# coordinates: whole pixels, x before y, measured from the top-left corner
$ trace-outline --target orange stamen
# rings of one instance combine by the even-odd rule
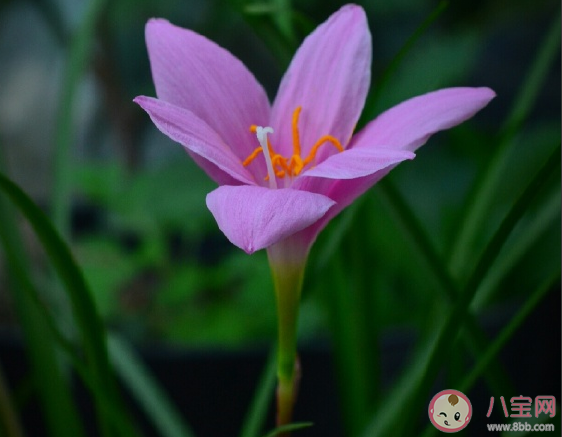
[[[299,174],[302,170],[305,164],[300,156],[296,154],[291,157],[289,165],[292,171],[291,173],[295,176]]]
[[[322,136],[312,147],[307,157],[303,161],[301,154],[300,134],[298,126],[299,119],[302,107],[298,106],[293,113],[292,122],[293,156],[289,159],[275,152],[267,137],[266,138],[269,157],[272,169],[268,170],[270,174],[274,174],[278,178],[298,176],[306,166],[314,160],[320,147],[328,143],[332,144],[339,152],[345,151],[339,140],[333,136],[329,135]],[[263,147],[258,147],[242,162],[243,166],[247,166],[263,151]],[[269,133],[273,133],[271,128],[262,128],[255,125],[251,125],[249,130],[253,133],[257,133],[259,129],[269,129]],[[267,182],[270,178],[269,173],[265,178]],[[273,184],[275,189],[277,184]],[[258,137],[261,143],[260,137]]]
[[[242,165],[245,166],[249,165],[257,156],[259,153],[263,151],[261,147],[257,147],[243,162]]]
[[[300,143],[300,137],[298,127],[298,122],[300,114],[302,107],[298,106],[293,113],[292,124],[293,147],[294,155],[300,156],[301,152]]]
[[[336,148],[339,152],[343,152],[344,149],[339,141],[334,137],[330,135],[326,135],[322,137],[315,143],[310,152],[303,162],[304,167],[311,162],[314,158],[320,146],[327,143],[332,143]]]

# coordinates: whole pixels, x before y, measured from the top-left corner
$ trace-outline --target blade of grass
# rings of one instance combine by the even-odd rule
[[[257,387],[254,397],[243,424],[240,437],[258,437],[263,427],[269,406],[275,389],[276,381],[276,353],[272,352],[269,357],[265,366],[264,370]]]
[[[105,391],[97,389],[99,382],[92,373],[91,369],[84,364],[81,357],[72,342],[63,335],[46,305],[41,300],[36,290],[31,285],[18,289],[22,294],[26,294],[30,307],[34,309],[34,321],[39,322],[42,329],[39,336],[42,345],[49,351],[54,351],[53,343],[56,343],[65,354],[84,383],[96,398],[102,409],[111,419],[120,436],[139,437],[138,431],[127,421],[127,417],[120,413],[122,407],[117,399],[111,397]],[[73,410],[73,405],[69,400],[70,409],[66,412],[60,414],[61,431],[56,431],[52,435],[56,437],[64,435],[73,436],[79,436],[73,428],[72,421],[76,421],[79,426],[77,411]],[[55,405],[49,405],[48,408],[60,408],[66,406],[61,398],[64,393],[56,383],[57,374],[55,380],[46,380],[46,385],[51,388],[50,393],[54,398]],[[47,362],[38,361],[38,378],[41,383],[50,376]],[[53,338],[53,342],[45,341],[49,338]]]
[[[292,19],[292,13],[291,0],[273,0],[277,10],[274,16],[274,20],[276,21],[278,27],[286,39],[287,40],[296,43],[296,39]]]
[[[289,432],[309,427],[313,426],[313,423],[309,422],[303,422],[301,423],[294,423],[282,426],[275,429],[266,435],[265,437],[275,437],[283,434]]]
[[[361,433],[361,437],[381,437],[387,435],[392,435],[393,423],[396,417],[398,411],[403,411],[404,402],[411,394],[411,389],[415,382],[421,377],[424,370],[423,365],[428,359],[432,338],[429,337],[419,342],[417,349],[408,359],[409,366],[402,374],[390,393],[385,396],[384,402],[379,405],[377,411],[371,418],[369,423]]]
[[[57,359],[54,341],[30,296],[36,292],[30,278],[28,265],[21,236],[13,214],[6,200],[0,195],[0,240],[4,248],[11,286],[9,288],[16,313],[22,329],[26,345],[26,349],[35,387],[37,388],[47,429],[50,435],[64,437],[84,437],[84,431],[80,425],[78,413],[74,406],[68,381],[63,375]],[[1,157],[0,155],[0,168],[4,166]]]
[[[490,300],[501,282],[529,250],[538,239],[547,232],[556,221],[560,222],[560,190],[556,190],[543,204],[531,223],[525,226],[524,232],[521,232],[517,239],[496,263],[493,270],[491,270],[483,282],[473,303],[473,308],[476,310],[484,306],[486,302]]]
[[[84,17],[78,29],[71,39],[66,67],[63,79],[63,84],[55,128],[55,146],[53,194],[52,201],[53,220],[57,230],[65,237],[69,235],[71,198],[71,155],[70,151],[73,138],[74,113],[75,109],[74,103],[80,81],[88,64],[93,45],[96,25],[108,0],[91,0],[89,4]]]
[[[413,253],[417,253],[432,275],[437,289],[450,302],[454,302],[460,292],[459,287],[449,273],[444,262],[421,224],[401,194],[394,186],[391,181],[387,179],[375,187],[375,192],[383,201],[395,218],[397,225],[401,227],[406,238],[412,246]],[[469,312],[467,316],[467,329],[462,332],[463,340],[474,357],[478,357],[482,350],[486,348],[488,343],[487,336],[479,325],[473,314]],[[489,386],[501,392],[512,392],[512,385],[500,363],[494,363],[488,371],[486,376],[486,380]]]
[[[548,292],[553,291],[557,286],[560,281],[560,272],[559,270],[533,291],[530,296],[517,313],[495,338],[484,353],[478,360],[468,375],[467,374],[457,388],[462,392],[468,392],[473,386],[489,365],[495,360],[499,353],[523,323],[533,312]],[[437,429],[429,424],[422,435],[424,437],[429,437],[437,434]]]
[[[363,350],[369,343],[365,337],[367,333],[363,326],[356,322],[357,302],[354,298],[354,294],[344,272],[343,264],[340,253],[336,253],[332,257],[330,264],[324,272],[323,277],[326,282],[322,283],[323,292],[322,296],[327,307],[330,329],[333,340],[335,363],[339,375],[338,380],[342,403],[342,413],[347,435],[357,435],[358,431],[365,425],[370,410],[369,393],[372,388],[368,385],[370,369]]]
[[[556,171],[559,166],[559,160],[561,149],[559,144],[544,166],[533,179],[505,217],[500,226],[490,241],[472,273],[441,328],[434,346],[427,362],[424,366],[423,378],[415,383],[412,393],[411,400],[407,401],[406,410],[413,412],[423,411],[428,392],[441,368],[440,363],[444,362],[465,319],[471,302],[476,293],[479,285],[493,263],[511,232],[541,189]],[[397,429],[402,429],[402,434],[398,433],[394,435],[408,436],[413,434],[413,428],[416,424],[415,420],[404,422],[401,418],[396,421]]]
[[[469,374],[467,374],[459,386],[461,391],[467,391],[472,387],[479,377],[495,358],[522,324],[535,309],[548,292],[557,288],[557,285],[560,281],[560,269],[540,285],[530,296],[518,312],[496,337],[494,341],[480,358]]]
[[[415,378],[407,394],[403,398],[404,404],[401,409],[391,413],[394,417],[386,422],[388,426],[382,430],[377,424],[371,424],[364,435],[370,437],[387,435],[407,437],[414,434],[413,427],[417,426],[415,420],[404,421],[401,415],[404,410],[409,411],[417,416],[424,408],[428,393],[445,360],[460,330],[467,315],[470,304],[475,295],[482,280],[490,268],[513,229],[542,188],[556,172],[559,165],[560,145],[558,145],[545,164],[528,185],[505,217],[480,258],[472,274],[466,283],[441,327],[428,357],[414,373]],[[373,434],[374,429],[377,433]]]
[[[364,373],[360,377],[366,390],[366,402],[369,410],[380,399],[380,359],[379,352],[380,348],[379,341],[380,334],[379,315],[376,311],[380,310],[377,304],[377,291],[373,286],[373,258],[372,245],[366,243],[372,241],[373,225],[377,221],[370,204],[367,202],[360,205],[360,209],[355,224],[343,245],[346,255],[346,273],[348,284],[352,286],[348,298],[350,302],[352,311],[354,317],[357,333],[355,340],[357,344],[357,352],[362,354],[363,367]]]
[[[67,292],[72,308],[74,317],[81,336],[81,343],[84,349],[87,363],[92,372],[94,380],[98,382],[93,390],[104,391],[106,395],[118,399],[116,388],[108,361],[105,331],[101,320],[97,312],[94,301],[81,272],[73,258],[68,248],[46,216],[20,188],[6,177],[0,174],[0,188],[27,219],[36,233],[61,280]],[[98,403],[97,408],[103,435],[110,435],[108,419],[104,407]]]
[[[458,225],[459,232],[450,257],[450,264],[452,273],[457,275],[468,265],[473,249],[471,242],[476,240],[476,235],[488,216],[489,209],[495,200],[498,186],[501,182],[507,159],[507,151],[517,133],[527,118],[535,103],[539,92],[546,78],[550,67],[559,54],[560,42],[560,14],[558,14],[539,49],[535,60],[531,66],[527,77],[503,126],[501,139],[493,157],[484,175],[479,180],[465,208],[465,213],[461,215],[463,221]]]
[[[290,42],[293,46],[297,44],[296,37],[294,30],[293,21],[292,17],[293,13],[291,5],[291,0],[281,0],[257,1],[249,3],[245,3],[235,0],[231,0],[238,4],[243,13],[264,17],[269,16],[272,20],[277,32],[282,36],[285,41]]]
[[[186,423],[182,420],[181,415],[158,384],[153,378],[134,351],[124,340],[115,335],[111,335],[108,340],[109,352],[112,362],[121,379],[139,404],[147,417],[152,421],[162,437],[194,437],[193,433]]]

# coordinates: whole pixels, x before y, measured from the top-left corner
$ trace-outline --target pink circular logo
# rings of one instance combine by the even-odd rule
[[[440,392],[435,395],[430,402],[428,412],[431,423],[439,430],[443,432],[450,433],[458,432],[467,426],[472,416],[472,407],[468,397],[458,390],[448,389]]]

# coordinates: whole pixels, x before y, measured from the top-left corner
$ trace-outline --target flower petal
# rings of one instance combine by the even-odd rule
[[[133,100],[147,112],[158,129],[173,140],[178,142],[191,152],[204,158],[216,166],[201,166],[201,160],[196,160],[201,167],[208,173],[210,177],[219,182],[224,181],[225,177],[216,172],[220,171],[226,173],[240,182],[248,184],[256,184],[252,176],[214,130],[190,111],[158,99],[143,96],[139,96]]]
[[[405,160],[410,160],[414,158],[415,154],[409,151],[384,148],[363,148],[359,149],[350,149],[333,155],[318,165],[303,173],[301,177],[318,177],[330,179],[354,179],[372,174],[380,170],[397,164]]]
[[[252,253],[282,240],[314,223],[324,215],[335,203],[327,197],[309,192],[290,189],[279,189],[275,190],[254,186],[221,186],[207,195],[207,206],[215,218],[220,229],[232,243],[248,253]]]
[[[239,159],[244,160],[258,145],[255,136],[249,132],[249,127],[253,124],[266,126],[269,121],[270,108],[266,93],[242,62],[227,51],[208,39],[192,31],[175,26],[163,19],[152,19],[146,24],[146,39],[157,96],[163,100],[188,110],[204,121],[228,144]],[[265,163],[262,170],[266,174]]]
[[[347,179],[335,180],[316,178],[304,178],[297,180],[299,189],[310,190],[310,192],[319,193],[332,199],[337,203],[328,212],[312,225],[301,232],[299,236],[305,243],[310,244],[314,241],[322,229],[338,214],[349,205],[358,197],[364,193],[393,169],[396,165],[392,165],[366,176],[352,179]]]
[[[485,106],[496,94],[488,88],[450,88],[426,94],[406,101],[385,112],[367,126],[353,138],[347,150],[325,161],[327,163],[338,155],[342,156],[349,151],[375,151],[378,147],[391,148],[406,151],[412,151],[424,144],[433,133],[452,127],[468,119]],[[340,178],[339,180],[319,179],[302,177],[295,181],[295,187],[327,196],[337,202],[333,208],[312,226],[306,230],[310,239],[315,238],[331,219],[390,172],[395,165],[390,165],[366,176],[349,179]],[[308,176],[309,172],[302,175]]]
[[[306,38],[296,54],[281,83],[272,111],[272,126],[276,132],[270,138],[278,152],[286,156],[292,156],[292,116],[297,107],[302,106],[299,125],[303,156],[306,156],[315,142],[325,135],[332,135],[345,145],[351,136],[365,102],[370,80],[371,50],[371,38],[365,14],[361,7],[354,5],[348,5],[343,7]],[[322,148],[317,156],[321,159],[331,152],[330,148]]]
[[[488,104],[491,99],[495,97],[495,93],[489,88],[483,87],[479,88],[450,88],[428,93],[408,100],[384,112],[371,122],[354,137],[350,148],[369,148],[379,146],[389,147],[413,151],[425,143],[431,135],[439,131],[453,127],[470,118],[477,112]]]

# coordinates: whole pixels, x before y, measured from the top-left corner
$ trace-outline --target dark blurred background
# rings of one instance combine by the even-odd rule
[[[271,19],[259,12],[264,3],[232,0],[116,0],[104,3],[94,28],[93,44],[77,67],[76,93],[64,100],[75,73],[69,65],[70,36],[77,31],[93,2],[69,0],[1,0],[0,5],[0,168],[17,182],[52,217],[69,243],[94,293],[97,307],[110,328],[136,344],[180,405],[199,436],[226,435],[225,430],[238,427],[268,349],[276,336],[275,305],[265,252],[248,256],[228,243],[205,206],[205,196],[215,186],[178,145],[159,133],[132,99],[138,95],[154,95],[144,37],[144,25],[149,17],[162,17],[203,34],[238,56],[264,85],[272,101],[288,57],[267,40]],[[434,0],[359,1],[366,10],[373,38],[373,87],[379,97],[368,118],[407,98],[446,86],[489,86],[499,96],[471,122],[433,138],[412,163],[402,165],[390,174],[391,181],[404,196],[445,260],[451,255],[466,201],[493,156],[501,130],[560,5],[552,0],[454,1],[422,35],[384,87],[378,90],[378,80],[408,38],[438,5]],[[362,266],[349,266],[351,292],[359,271],[370,271],[373,313],[381,336],[373,341],[381,351],[384,380],[393,381],[429,317],[440,318],[426,268],[412,252],[385,201],[374,191],[347,217],[345,212],[324,231],[312,252],[304,291],[300,327],[305,374],[299,418],[321,414],[307,410],[307,392],[322,396],[317,408],[329,418],[317,420],[316,435],[340,435],[334,430],[341,426],[331,352],[330,316],[323,255],[333,240],[343,241],[336,251],[362,258]],[[553,182],[549,192],[531,210],[523,222],[547,221],[503,275],[487,277],[474,305],[487,331],[493,336],[519,308],[529,290],[560,265],[560,185]],[[471,250],[477,255],[514,200],[560,139],[560,59],[549,70],[528,120],[507,149],[501,187]],[[554,290],[520,337],[515,337],[502,357],[522,389],[523,395],[551,394],[560,397],[560,293]],[[0,360],[25,405],[25,359],[9,291],[9,273],[0,261]],[[47,260],[35,237],[22,221],[27,251],[33,261],[32,274],[44,292],[44,298],[68,333],[73,329],[67,301],[54,284]],[[301,0],[293,2],[295,27],[300,39],[342,5],[340,1]],[[59,134],[67,126],[70,140],[68,157],[57,161]],[[69,203],[56,205],[56,185],[70,193]],[[230,417],[220,411],[233,403],[218,392],[240,399]],[[464,278],[469,272],[461,266],[450,266],[454,277]],[[526,368],[544,369],[531,385]],[[489,396],[483,387],[478,397],[486,407]],[[212,413],[225,418],[213,423]]]

